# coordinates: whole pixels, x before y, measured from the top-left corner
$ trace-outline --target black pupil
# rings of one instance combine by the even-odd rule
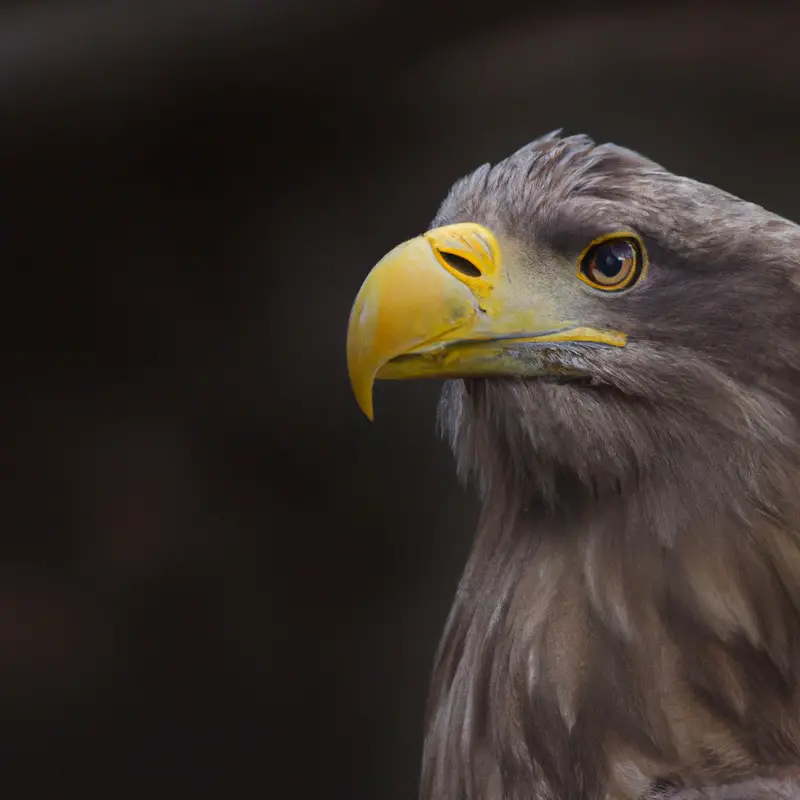
[[[630,245],[623,243],[607,243],[599,246],[595,254],[595,268],[604,276],[609,279],[612,279],[618,275],[623,268],[626,260],[632,257]]]

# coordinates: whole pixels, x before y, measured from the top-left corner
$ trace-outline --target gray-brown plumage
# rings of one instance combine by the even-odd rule
[[[722,191],[675,174],[624,148],[551,133],[494,166],[484,166],[452,187],[431,228],[467,221],[486,226],[514,253],[515,268],[584,325],[627,333],[625,347],[604,347],[578,342],[515,348],[512,355],[522,363],[565,366],[583,375],[582,380],[494,375],[458,378],[445,384],[439,415],[463,476],[473,476],[483,499],[477,534],[436,658],[427,720],[421,800],[575,800],[659,797],[751,800],[800,796],[800,226]],[[647,273],[631,291],[607,293],[579,287],[571,267],[589,242],[618,229],[636,232],[648,254]]]

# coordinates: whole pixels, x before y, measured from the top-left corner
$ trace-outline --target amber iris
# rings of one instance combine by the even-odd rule
[[[617,235],[593,243],[585,252],[581,258],[579,276],[584,282],[596,289],[604,291],[619,291],[632,287],[640,276],[643,266],[643,254],[640,242],[631,236]]]

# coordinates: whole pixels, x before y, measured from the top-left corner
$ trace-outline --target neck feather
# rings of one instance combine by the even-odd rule
[[[688,446],[681,452],[681,473],[655,464],[601,487],[566,468],[526,461],[518,455],[519,444],[472,426],[469,440],[455,441],[457,455],[475,457],[494,474],[480,474],[483,507],[473,548],[437,655],[430,701],[421,797],[426,799],[637,798],[661,781],[677,787],[743,779],[800,765],[800,497],[800,469],[781,435],[770,448],[755,450],[732,438],[726,449]],[[536,468],[547,469],[545,483]]]

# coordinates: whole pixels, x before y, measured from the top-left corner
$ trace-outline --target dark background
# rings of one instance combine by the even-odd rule
[[[471,495],[458,486],[448,452],[434,432],[435,383],[378,385],[374,425],[359,414],[347,382],[343,343],[350,304],[367,270],[393,245],[423,230],[453,180],[556,127],[637,148],[674,170],[711,182],[800,219],[797,107],[800,103],[800,12],[764,3],[437,3],[357,0],[129,2],[6,4],[0,12],[0,244],[3,308],[3,549],[0,561],[0,780],[4,797],[63,797],[98,788],[116,797],[175,793],[399,800],[415,795],[422,738],[422,717],[430,662],[469,545],[476,509]]]

